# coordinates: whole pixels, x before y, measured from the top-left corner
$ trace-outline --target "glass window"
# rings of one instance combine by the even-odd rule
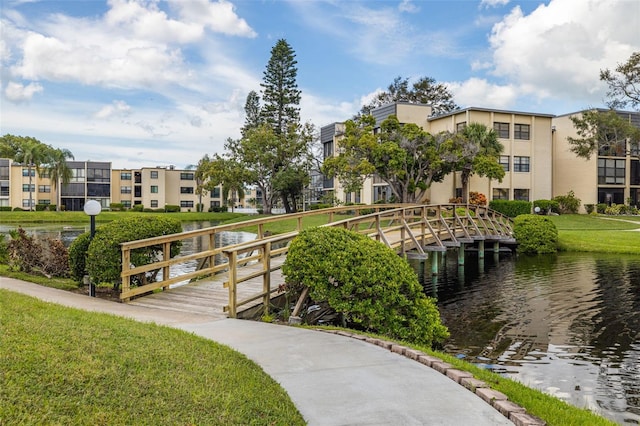
[[[213,188],[211,197],[214,198],[220,198],[221,194],[221,190],[220,187],[217,187]]]
[[[9,182],[0,182],[0,196],[9,196]]]
[[[514,127],[514,139],[527,140],[531,139],[530,138],[530,126],[527,124],[515,124]]]
[[[23,168],[22,171],[22,176],[27,177],[29,176],[29,172],[32,177],[35,177],[36,171],[35,173],[35,169],[28,170],[30,169],[26,168]]]
[[[193,194],[194,192],[194,188],[192,187],[181,187],[180,189],[180,193],[183,194]]]
[[[23,208],[35,207],[36,203],[35,199],[30,200],[28,199],[24,199],[23,198],[22,203]],[[30,202],[31,200],[31,204]]]
[[[194,180],[194,173],[190,172],[181,172],[180,175],[180,179],[183,180]]]
[[[158,206],[158,200],[151,200],[150,203],[151,208],[157,208]]]
[[[191,208],[194,207],[194,202],[192,201],[181,201],[180,204],[181,207]]]
[[[123,207],[128,208],[132,207],[131,206],[131,201],[129,200],[122,200],[121,202],[123,206]]]
[[[505,172],[508,172],[510,169],[510,157],[508,156],[501,155],[499,159],[499,162],[500,164],[503,168]]]
[[[494,130],[499,138],[502,138],[507,139],[510,137],[509,132],[510,131],[509,127],[509,123],[498,122],[494,122],[493,125]]]
[[[51,191],[51,186],[49,185],[39,185],[38,188],[38,192],[41,193],[50,193]]]
[[[35,184],[30,184],[32,185],[27,184],[23,184],[22,187],[22,191],[25,192],[35,192]]]
[[[529,201],[529,189],[514,189],[514,199],[516,200]]]
[[[120,193],[123,194],[131,194],[132,192],[132,187],[130,186],[121,186],[120,189]]]
[[[38,204],[45,205],[51,204],[51,200],[49,199],[40,199],[38,202]]]
[[[9,170],[10,170],[9,166],[0,166],[0,180],[8,180],[9,178]]]
[[[70,180],[70,182],[84,182],[85,180],[85,169],[83,168],[72,168],[71,171],[72,176]]]
[[[210,201],[210,207],[220,207],[220,202],[218,201]]]
[[[324,158],[328,158],[332,156],[333,156],[333,141],[331,141],[323,144],[323,150]]]
[[[158,171],[150,171],[150,178],[153,179],[157,179],[158,177]]]
[[[131,172],[121,172],[120,175],[120,179],[123,180],[130,180],[132,179],[132,175]]]
[[[39,173],[40,178],[50,178],[50,173],[49,171],[45,169],[46,170],[41,170]]]
[[[636,160],[631,160],[630,180],[630,184],[633,185],[640,185],[640,161]]]
[[[529,172],[530,170],[530,157],[526,156],[514,156],[514,160],[513,168],[514,172]]]
[[[509,198],[509,189],[505,188],[494,188],[493,190],[492,199],[495,200],[508,200]]]
[[[158,193],[158,186],[154,185],[153,184],[150,188],[150,192],[153,193]]]
[[[625,184],[625,159],[610,159],[598,158],[598,184]]]
[[[87,196],[96,197],[110,197],[110,184],[92,183],[88,183],[87,186]]]

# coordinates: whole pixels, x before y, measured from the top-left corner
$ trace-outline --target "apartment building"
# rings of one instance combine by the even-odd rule
[[[460,131],[469,123],[481,123],[495,130],[504,148],[500,161],[506,173],[502,182],[472,175],[468,190],[482,192],[489,199],[518,199],[523,200],[550,199],[552,195],[552,121],[554,115],[478,108],[466,108],[442,115],[431,117],[432,110],[430,106],[397,102],[374,109],[372,113],[378,126],[391,115],[395,115],[401,123],[414,123],[433,135],[443,131],[455,132]],[[385,182],[374,176],[366,180],[360,193],[345,194],[337,180],[333,179],[324,179],[323,190],[332,192],[342,202],[370,203],[389,199],[391,192]],[[434,183],[428,191],[424,202],[437,203],[447,203],[450,199],[462,196],[462,187],[459,173],[452,173],[441,182]],[[336,154],[338,142],[344,133],[344,123],[335,123],[320,128],[325,158]]]

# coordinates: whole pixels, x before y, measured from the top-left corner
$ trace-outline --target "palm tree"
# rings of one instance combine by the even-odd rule
[[[229,193],[233,198],[234,194],[237,198],[232,199],[231,207],[233,213],[235,206],[235,200],[240,200],[244,199],[245,195],[244,187],[242,182],[235,181],[228,181],[223,183],[222,190],[222,197],[225,203],[229,200]]]
[[[46,156],[47,146],[43,144],[35,138],[24,137],[18,147],[13,160],[26,166],[27,166],[29,181],[29,210],[33,212],[33,205],[32,170],[35,168],[38,172]]]
[[[49,158],[46,169],[49,174],[52,186],[56,192],[56,211],[60,211],[61,193],[61,186],[69,183],[72,177],[72,172],[67,163],[67,159],[74,159],[73,154],[67,149],[51,149],[49,153]]]

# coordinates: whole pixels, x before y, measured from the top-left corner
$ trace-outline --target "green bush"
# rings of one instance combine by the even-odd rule
[[[208,212],[225,212],[227,211],[227,207],[225,206],[213,206],[208,209]]]
[[[176,205],[165,205],[164,211],[168,213],[173,212],[180,212],[180,206]]]
[[[125,209],[124,204],[122,203],[111,203],[110,206],[111,211],[124,211]]]
[[[9,206],[0,206],[0,211],[10,211],[13,209]]]
[[[607,215],[622,215],[627,213],[627,206],[626,206],[622,204],[616,204],[614,203],[610,206],[606,207],[605,212],[603,212]]]
[[[597,213],[602,214],[604,214],[606,209],[609,206],[605,203],[599,203],[596,205],[596,209]]]
[[[9,256],[8,245],[6,239],[6,235],[4,234],[0,234],[0,263],[5,264],[8,262]]]
[[[316,210],[320,209],[329,208],[333,206],[331,204],[323,203],[319,203],[317,204],[312,204],[308,206],[309,208],[309,210]]]
[[[131,210],[135,212],[143,212],[144,206],[141,204],[136,204],[132,206]]]
[[[443,340],[449,335],[446,327],[441,323],[438,310],[433,300],[425,295],[415,273],[406,261],[386,246],[365,236],[340,228],[321,227],[304,230],[292,242],[285,262],[282,268],[289,289],[297,293],[307,286],[310,290],[310,297],[316,302],[327,302],[332,309],[344,316],[350,326],[383,334],[393,338],[429,345]]]
[[[558,201],[554,200],[546,200],[543,199],[539,200],[534,200],[533,205],[534,209],[539,206],[541,213],[545,214],[554,213],[559,213],[559,205]]]
[[[528,214],[517,216],[514,220],[514,236],[518,243],[518,252],[529,254],[537,254],[554,253],[557,251],[558,231],[551,219],[545,216]]]
[[[48,210],[49,204],[36,204],[36,211],[43,211]]]
[[[19,207],[15,207],[14,209],[13,207],[13,211],[28,211],[28,209],[23,209]]]
[[[113,221],[99,227],[88,249],[86,261],[86,269],[92,281],[96,283],[112,283],[117,289],[120,284],[120,276],[122,268],[122,256],[120,243],[182,232],[180,220],[159,216],[151,217],[130,217]],[[132,250],[130,259],[131,265],[139,266],[151,263],[162,251],[162,245],[148,247]],[[171,244],[171,258],[179,254],[180,245],[177,241]]]
[[[573,189],[567,195],[563,195],[557,196],[552,199],[559,203],[559,213],[564,214],[577,214],[579,210],[581,204],[581,200],[575,196]]]
[[[528,201],[518,200],[492,200],[489,204],[489,208],[497,211],[509,217],[513,218],[519,215],[524,214],[530,214],[532,207],[532,203]]]
[[[70,272],[72,277],[80,283],[86,273],[86,260],[90,242],[91,242],[90,236],[90,232],[85,232],[77,237],[70,245],[68,251]],[[96,235],[100,230],[100,228],[96,229]]]
[[[587,214],[592,214],[594,211],[596,206],[593,204],[585,204],[584,206]]]

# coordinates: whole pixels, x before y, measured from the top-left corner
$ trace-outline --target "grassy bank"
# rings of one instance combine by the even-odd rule
[[[0,289],[0,321],[3,331],[0,353],[3,380],[0,389],[0,424],[95,424],[126,425],[135,424],[284,425],[303,425],[304,421],[284,390],[255,364],[242,355],[224,346],[175,329],[137,322],[105,314],[91,313],[59,306]]]
[[[557,227],[559,240],[558,244],[559,250],[564,251],[611,253],[628,254],[640,254],[640,230],[640,217],[634,216],[614,216],[572,215],[548,216]]]
[[[12,211],[10,212],[0,212],[0,222],[7,224],[50,223],[88,223],[89,219],[87,215],[83,212],[52,212],[44,211],[40,212],[32,211]],[[226,213],[201,212],[203,213],[191,212],[161,213],[141,212],[118,212],[104,211],[96,216],[96,222],[109,222],[123,217],[140,216],[147,217],[155,215],[168,215],[181,221],[208,221],[223,222],[228,220],[241,218],[250,219],[257,216],[249,216],[245,214],[225,212]]]

